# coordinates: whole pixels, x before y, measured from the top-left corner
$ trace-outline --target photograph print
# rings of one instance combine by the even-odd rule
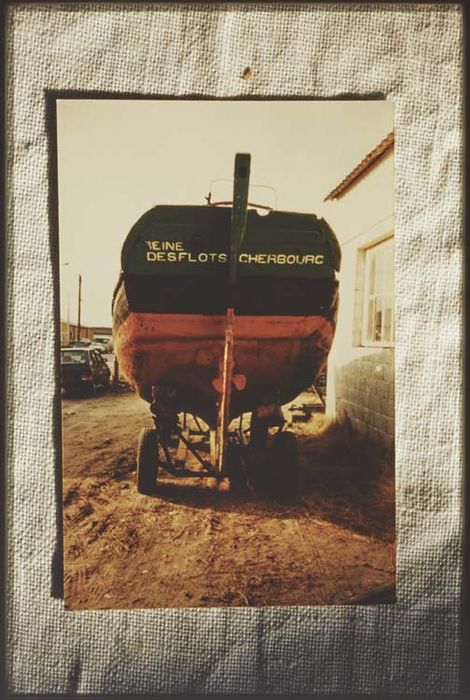
[[[394,152],[393,103],[384,100],[346,101],[57,99],[56,104],[60,279],[60,379],[63,503],[64,601],[69,610],[195,607],[379,604],[395,602],[394,354]]]

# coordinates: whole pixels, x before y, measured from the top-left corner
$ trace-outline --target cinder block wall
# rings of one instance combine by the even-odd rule
[[[388,449],[393,450],[394,442],[394,351],[391,347],[358,358],[343,366],[335,369],[336,413],[339,418],[347,416],[354,427],[359,431]]]

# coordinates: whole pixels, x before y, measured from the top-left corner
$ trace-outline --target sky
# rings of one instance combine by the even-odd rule
[[[111,326],[111,295],[119,275],[121,247],[130,228],[145,211],[159,204],[204,205],[207,193],[212,190],[212,200],[231,199],[232,184],[221,180],[232,180],[235,152],[251,152],[250,200],[282,210],[323,215],[323,199],[393,128],[393,103],[384,101],[297,101],[89,100],[70,99],[57,101],[59,233],[62,320],[77,321],[78,293],[78,274],[82,276],[82,326]],[[271,186],[276,191],[260,188],[254,185]]]

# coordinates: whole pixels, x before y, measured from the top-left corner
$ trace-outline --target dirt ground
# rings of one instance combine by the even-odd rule
[[[135,449],[140,428],[151,423],[148,405],[130,391],[115,393],[107,391],[93,398],[63,398],[64,547],[64,573],[65,605],[70,609],[293,605],[332,604],[361,602],[370,591],[385,591],[383,600],[390,603],[395,576],[393,469],[364,445],[341,428],[328,426],[323,415],[314,414],[311,420],[296,428],[301,457],[301,477],[298,497],[290,504],[264,500],[251,493],[240,495],[232,494],[225,480],[218,484],[213,478],[175,478],[161,474],[159,491],[154,497],[137,494],[135,482]]]

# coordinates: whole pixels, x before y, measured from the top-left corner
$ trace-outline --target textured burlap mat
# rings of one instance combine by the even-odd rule
[[[295,5],[155,6],[121,4],[70,6],[53,4],[10,7],[8,14],[8,356],[9,606],[10,688],[17,693],[199,692],[203,693],[412,692],[456,692],[458,680],[458,632],[461,567],[461,436],[462,215],[461,192],[462,138],[462,20],[459,6],[357,6]],[[396,104],[396,247],[398,603],[394,606],[358,607],[65,612],[61,600],[51,598],[51,561],[55,546],[55,432],[54,297],[57,292],[49,214],[49,150],[45,94],[47,90],[99,91],[174,96],[192,94],[222,97],[244,95],[335,97],[382,94]],[[247,65],[252,68],[252,80],[240,78]]]

